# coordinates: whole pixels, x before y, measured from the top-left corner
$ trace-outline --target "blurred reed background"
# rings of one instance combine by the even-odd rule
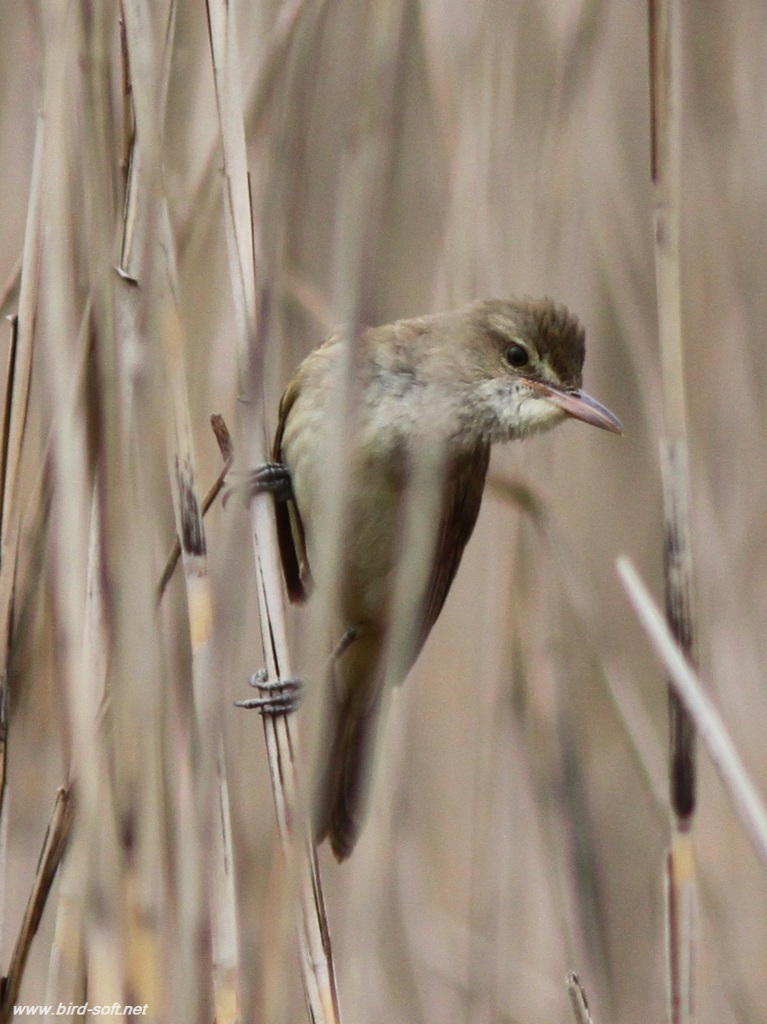
[[[499,1020],[533,1024],[568,1019],[565,973],[579,972],[598,1023],[662,1020],[665,1010],[662,874],[668,835],[665,679],[619,586],[613,561],[628,552],[659,594],[663,528],[657,439],[663,431],[653,263],[646,8],[591,0],[366,0],[229,0],[238,46],[233,80],[245,113],[264,345],[263,393],[269,434],[287,377],[330,326],[353,315],[370,324],[457,305],[475,296],[548,293],[577,311],[588,331],[585,386],[624,420],[623,440],[571,423],[550,436],[496,450],[481,518],[446,606],[412,675],[393,701],[370,822],[351,860],[341,867],[320,851],[344,1020]],[[174,537],[174,499],[190,481],[200,499],[222,468],[208,416],[222,413],[238,445],[237,319],[227,246],[221,139],[205,4],[50,2],[0,5],[0,274],[4,314],[19,313],[5,478],[0,598],[9,698],[7,784],[2,832],[2,972],[8,969],[58,786],[78,774],[77,812],[65,867],[52,888],[21,984],[20,1003],[68,1002],[93,1001],[149,1003],[151,1019],[211,1021],[215,973],[218,1021],[233,1019],[225,998],[238,988],[242,1020],[299,1020],[305,1014],[259,719],[232,706],[262,661],[247,517],[236,502],[214,504],[205,522],[207,557],[187,557],[158,609],[154,593]],[[759,788],[767,793],[767,728],[766,359],[767,165],[767,10],[759,0],[688,6],[683,27],[682,281],[701,671]],[[700,1021],[759,1021],[767,1017],[767,882],[703,750],[696,832],[700,895],[695,980]],[[218,845],[216,762],[231,812],[233,877],[220,878]],[[311,674],[302,613],[290,611],[295,669]],[[133,163],[135,209],[123,219],[133,109],[142,159]]]

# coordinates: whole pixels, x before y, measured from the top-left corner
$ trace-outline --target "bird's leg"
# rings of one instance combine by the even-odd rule
[[[243,475],[241,479],[228,484],[223,493],[222,502],[225,506],[233,493],[240,493],[246,502],[254,495],[267,492],[272,494],[275,500],[279,502],[287,501],[293,498],[292,482],[290,472],[286,466],[280,463],[268,462]]]
[[[247,709],[257,709],[261,715],[277,716],[291,714],[299,708],[302,702],[305,685],[300,677],[291,677],[269,681],[266,670],[262,668],[250,676],[249,684],[259,691],[259,697],[235,702],[235,706]],[[358,637],[360,632],[359,627],[352,626],[347,628],[328,659],[327,668],[331,668]]]
[[[291,677],[270,681],[264,668],[251,675],[249,682],[262,695],[258,697],[234,702],[237,707],[249,709],[257,708],[262,715],[276,716],[287,715],[297,710],[302,701],[304,688],[304,681],[297,677]]]

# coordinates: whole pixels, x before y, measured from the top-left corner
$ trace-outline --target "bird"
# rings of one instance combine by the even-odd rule
[[[315,842],[328,839],[338,862],[347,858],[355,847],[367,814],[373,757],[386,690],[404,679],[419,653],[444,604],[479,514],[492,445],[546,432],[569,417],[620,435],[623,427],[615,415],[581,389],[586,335],[577,318],[553,299],[516,298],[476,300],[458,309],[358,330],[351,339],[355,349],[348,360],[349,331],[336,330],[303,360],[282,395],[270,462],[253,471],[245,485],[250,491],[270,491],[274,498],[278,541],[286,589],[291,602],[304,603],[318,582],[336,587],[339,637],[322,682],[327,709],[313,815]],[[424,569],[407,606],[412,609],[411,639],[393,674],[386,658],[394,616],[394,589],[402,555],[403,509],[411,488],[430,487],[431,547],[423,558]],[[344,463],[343,531],[337,565],[327,567],[320,554],[327,503],[328,466],[340,457]],[[349,419],[339,435],[337,419],[344,368],[348,374]],[[418,474],[416,460],[424,455],[441,468],[439,474]],[[276,714],[293,708],[283,697],[272,704]]]

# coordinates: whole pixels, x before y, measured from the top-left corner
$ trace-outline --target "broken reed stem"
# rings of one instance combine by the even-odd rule
[[[223,182],[226,238],[237,330],[242,403],[242,453],[249,466],[263,461],[262,430],[254,398],[260,385],[255,366],[263,364],[263,352],[259,347],[255,247],[236,34],[233,8],[223,0],[207,0],[209,36],[223,153]],[[264,732],[280,835],[290,877],[296,879],[299,904],[298,940],[301,952],[302,977],[310,1017],[316,1023],[338,1021],[338,1003],[323,893],[301,780],[296,770],[297,727],[287,716],[263,716]],[[255,496],[250,503],[260,625],[267,671],[271,682],[290,676],[290,671],[274,513],[269,495]]]
[[[654,199],[656,288],[664,402],[665,434],[659,443],[664,497],[664,566],[666,614],[669,626],[689,661],[695,661],[695,639],[692,593],[693,566],[689,513],[689,483],[682,333],[680,267],[681,75],[680,0],[649,0],[652,172]],[[695,890],[694,860],[688,835],[696,803],[695,728],[682,703],[669,685],[669,784],[674,823],[669,859],[667,893],[668,1011],[672,1024],[691,1020],[693,1011],[692,985]]]
[[[593,1019],[590,1013],[585,991],[577,975],[573,971],[567,975],[566,982],[575,1024],[594,1024]]]
[[[222,417],[218,414],[211,414],[211,425],[223,459],[223,466],[215,480],[208,490],[201,504],[201,514],[205,516],[216,498],[221,492],[224,486],[225,479],[231,467],[233,459],[233,448],[229,431]],[[162,599],[181,555],[181,542],[178,534],[174,541],[163,572],[157,588],[157,598],[158,604]]]
[[[731,798],[762,865],[767,869],[767,810],[736,749],[719,714],[631,562],[627,557],[620,557],[616,563],[619,575],[643,627],[669,674],[677,695],[690,715]]]

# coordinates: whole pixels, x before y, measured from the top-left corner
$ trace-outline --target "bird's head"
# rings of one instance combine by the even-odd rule
[[[585,333],[577,319],[564,307],[549,300],[481,300],[460,311],[464,322],[461,333],[464,339],[464,381],[472,395],[467,407],[475,421],[471,427],[480,431],[489,442],[515,439],[550,429],[568,416],[615,433],[622,433],[622,424],[611,412],[581,389],[585,347]]]

